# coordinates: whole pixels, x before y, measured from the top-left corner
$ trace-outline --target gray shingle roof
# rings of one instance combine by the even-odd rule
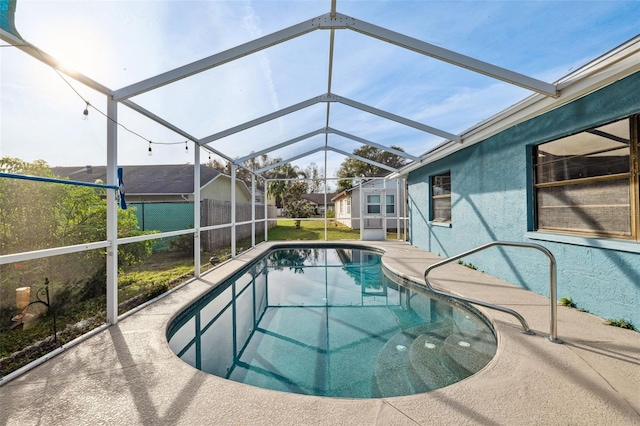
[[[133,195],[138,194],[189,194],[194,192],[194,166],[188,165],[143,165],[123,166],[123,177],[127,194]],[[99,179],[106,184],[106,166],[74,166],[70,167],[51,167],[52,172],[61,177],[83,182],[94,182]],[[202,165],[200,167],[201,187],[222,174],[213,168]]]
[[[310,194],[304,194],[303,193],[302,198],[312,202],[316,204],[317,205],[321,206],[325,204],[324,199],[324,193],[312,193]],[[332,198],[337,194],[335,193],[327,193],[327,206],[331,206],[335,204],[332,200]]]

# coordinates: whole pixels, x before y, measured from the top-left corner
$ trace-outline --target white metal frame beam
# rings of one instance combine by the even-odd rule
[[[389,166],[369,159],[353,154],[331,146],[327,146],[327,149],[354,159],[370,164],[378,167],[395,173],[398,169]]]
[[[325,149],[325,146],[321,146],[303,153],[270,165],[263,168],[255,171],[256,174],[260,174],[277,167],[307,156],[323,150]]]
[[[389,120],[394,121],[407,126],[454,141],[460,141],[460,136],[426,125],[422,123],[399,116],[341,96],[327,93],[323,95],[317,96],[266,115],[257,118],[225,130],[208,136],[199,140],[200,145],[205,145],[231,135],[251,128],[321,102],[338,102],[356,109],[376,115]],[[245,160],[252,157],[244,157]],[[266,153],[263,149],[262,153]]]
[[[80,73],[66,67],[59,61],[30,43],[17,37],[12,34],[0,29],[0,39],[12,45],[33,57],[39,61],[46,64],[88,87],[92,88],[100,93],[110,96],[114,93],[111,89]]]
[[[398,115],[390,113],[350,99],[336,95],[327,95],[326,100],[328,102],[338,102],[343,104],[381,117],[422,131],[442,137],[446,139],[458,142],[461,140],[460,136],[444,131]]]
[[[200,144],[207,144],[212,142],[259,125],[264,123],[289,114],[305,108],[314,105],[323,101],[323,96],[317,96],[285,108],[233,127],[201,139]]]
[[[552,97],[558,97],[559,95],[556,85],[552,84],[512,71],[438,46],[359,20],[337,13],[335,20],[353,20],[353,24],[344,27],[354,31],[404,48],[475,72]],[[324,25],[322,29],[334,28],[334,25]]]
[[[105,284],[106,296],[106,311],[107,323],[115,325],[118,321],[118,210],[118,204],[116,200],[116,191],[108,188],[106,200],[107,213],[106,224],[106,239],[111,243],[107,249],[106,258],[106,280]],[[107,158],[106,177],[108,185],[119,185],[117,175],[118,153],[118,130],[117,126],[118,114],[118,103],[108,97],[107,102],[107,115],[108,119],[106,123],[107,127],[106,131],[107,135]]]
[[[419,158],[405,152],[394,149],[356,136],[333,128],[323,128],[308,133],[281,143],[268,148],[234,160],[235,165],[239,165],[248,160],[269,152],[294,144],[320,134],[335,134],[358,142],[363,144],[372,146],[396,155],[407,158],[414,161]],[[379,166],[387,170],[395,171],[398,169],[392,169],[380,163],[373,162],[363,157],[347,153],[332,147],[327,144],[327,149],[334,151],[365,162]],[[261,173],[263,169],[254,172],[257,174]]]
[[[310,138],[325,133],[325,129],[319,129],[308,133],[289,140],[259,151],[253,153],[247,156],[239,158],[234,161],[238,166],[248,160],[252,159],[276,150],[296,143]]]
[[[316,152],[329,150],[343,155],[381,168],[393,172],[397,172],[398,169],[377,162],[342,150],[328,145],[324,145],[313,149],[265,167],[254,172],[257,174],[261,174],[272,169],[277,167],[307,156],[316,153]]]
[[[298,24],[256,39],[219,53],[177,68],[131,85],[127,86],[115,91],[114,98],[118,101],[142,94],[149,91],[190,76],[224,64],[262,50],[313,31],[320,28],[316,20],[308,20]],[[330,16],[327,14],[320,17],[325,16]]]
[[[355,141],[367,145],[372,146],[385,151],[408,159],[416,162],[419,158],[403,151],[400,151],[371,141],[333,128],[327,128],[324,132],[335,134]]]
[[[195,137],[158,116],[130,100],[127,99],[120,102],[133,110],[172,131],[194,142],[198,145],[202,145],[202,143]],[[232,158],[213,148],[206,146],[205,149],[225,159],[225,160],[233,162]]]

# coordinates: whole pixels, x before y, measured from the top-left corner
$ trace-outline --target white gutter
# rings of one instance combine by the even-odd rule
[[[462,149],[485,140],[490,137],[516,125],[555,109],[635,73],[640,71],[640,35],[639,35],[598,58],[572,73],[557,81],[557,85],[560,95],[557,99],[536,93],[497,114],[483,121],[461,133],[461,142],[446,140],[434,148],[420,156],[418,161],[413,162],[387,177],[391,179],[405,177],[408,173],[428,164],[448,156]]]

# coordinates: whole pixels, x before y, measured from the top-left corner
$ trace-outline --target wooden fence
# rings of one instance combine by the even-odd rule
[[[201,226],[207,226],[225,224],[231,223],[231,203],[227,201],[212,200],[208,199],[203,201]],[[216,248],[229,247],[231,244],[231,228],[218,229],[203,232],[201,242],[203,250],[210,251]],[[251,204],[236,204],[236,222],[240,222],[251,221]],[[241,225],[236,227],[236,242],[240,241],[244,239],[251,238],[251,232],[252,228],[251,224]],[[256,222],[255,226],[256,234],[256,242],[264,241],[264,222]],[[256,221],[264,218],[265,209],[263,205],[255,205],[255,217]],[[267,206],[268,219],[276,219],[276,210],[275,206]],[[276,226],[276,221],[269,221],[269,229]]]

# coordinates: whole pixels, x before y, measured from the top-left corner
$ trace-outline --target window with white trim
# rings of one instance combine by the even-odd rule
[[[638,116],[633,116],[556,140],[538,145],[534,151],[535,201],[535,221],[537,230],[638,240],[638,214],[640,206],[638,191]]]
[[[370,194],[366,196],[366,210],[367,214],[381,214],[381,196],[378,194]]]
[[[389,214],[394,214],[395,212],[395,195],[393,194],[387,194],[386,197],[386,213]]]
[[[437,175],[431,176],[431,220],[435,222],[451,222],[451,178],[450,171]]]
[[[351,213],[351,198],[347,198],[346,203],[346,213],[350,215]]]

